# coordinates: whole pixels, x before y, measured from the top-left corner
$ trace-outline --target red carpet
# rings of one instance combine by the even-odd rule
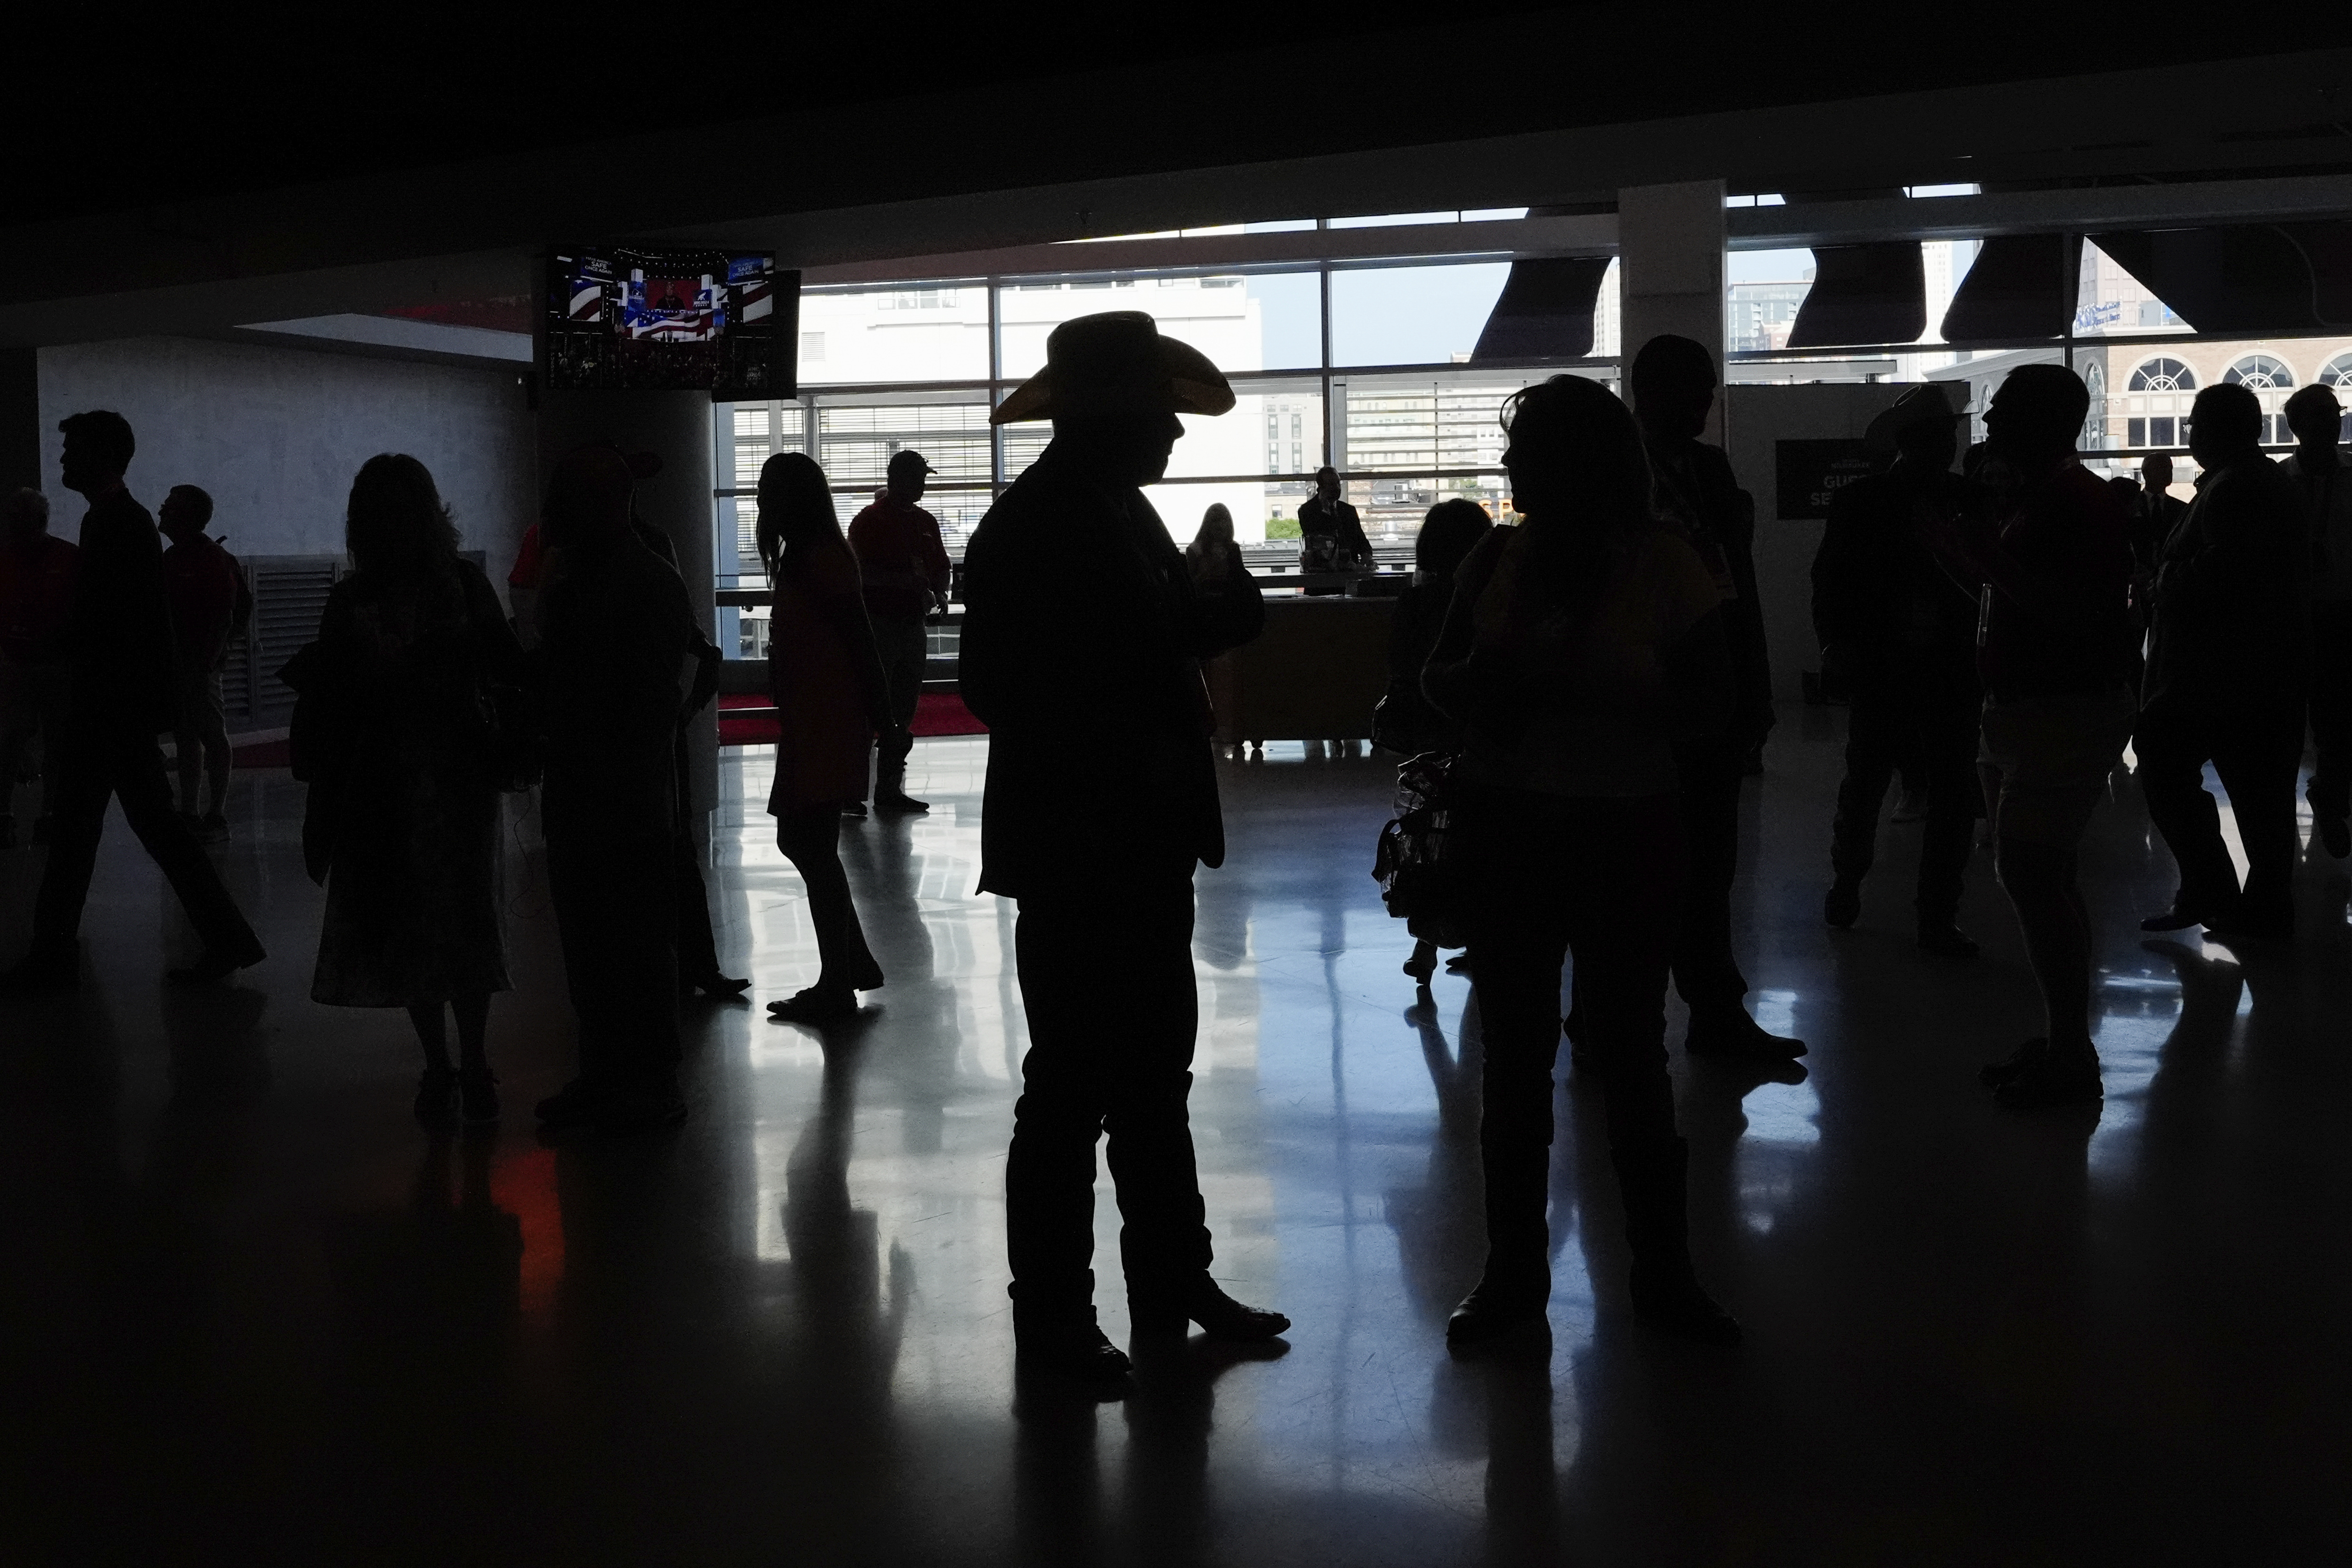
[[[722,746],[771,744],[778,738],[778,727],[765,695],[740,694],[720,696],[719,741]],[[985,734],[985,727],[971,715],[957,693],[926,693],[920,695],[911,731],[917,737]],[[742,716],[730,716],[731,711],[756,710]]]

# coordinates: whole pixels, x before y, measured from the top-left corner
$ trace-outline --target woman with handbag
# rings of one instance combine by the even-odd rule
[[[760,476],[755,540],[776,594],[770,639],[770,690],[779,713],[780,738],[768,811],[777,819],[778,845],[805,882],[822,965],[816,984],[768,1007],[780,1022],[823,1023],[856,1014],[858,992],[881,988],[884,976],[866,943],[838,852],[844,808],[866,799],[867,760],[874,736],[892,727],[886,677],[865,608],[856,559],[848,547],[823,469],[804,454],[782,453],[769,458]]]
[[[1448,1343],[1467,1349],[1542,1323],[1550,1287],[1547,1196],[1563,958],[1574,955],[1585,1045],[1601,1081],[1633,1258],[1631,1289],[1636,1314],[1668,1332],[1715,1343],[1737,1343],[1738,1325],[1698,1284],[1687,1253],[1685,1222],[1685,1145],[1677,1134],[1664,1043],[1664,998],[1685,865],[1673,742],[1722,726],[1731,712],[1731,674],[1714,580],[1698,556],[1655,520],[1648,462],[1631,412],[1599,382],[1563,374],[1517,393],[1504,408],[1507,467],[1522,526],[1493,530],[1470,554],[1423,682],[1430,700],[1464,725],[1465,745],[1449,783],[1459,892],[1484,1032],[1484,1108],[1481,1125],[1488,1255],[1482,1280],[1449,1321]]]
[[[328,893],[311,997],[329,1006],[407,1009],[426,1059],[415,1102],[419,1117],[436,1121],[458,1103],[467,1122],[495,1121],[500,1109],[484,1041],[490,994],[509,988],[500,919],[500,790],[515,764],[508,729],[519,720],[508,695],[523,689],[523,653],[482,570],[457,555],[457,536],[427,468],[412,455],[378,455],[361,467],[349,496],[346,529],[353,570],[330,590],[317,642],[302,654],[303,775],[311,780],[305,862]],[[449,1058],[444,1014],[455,1014],[459,1060]]]
[[[1436,503],[1425,515],[1415,541],[1415,569],[1412,583],[1400,597],[1391,621],[1389,651],[1390,685],[1373,712],[1373,744],[1409,757],[1430,751],[1454,751],[1462,745],[1461,727],[1429,703],[1421,687],[1421,672],[1441,632],[1454,596],[1456,573],[1465,559],[1495,525],[1483,506],[1463,497]],[[1402,970],[1424,987],[1433,976],[1439,944],[1416,927],[1414,947]]]

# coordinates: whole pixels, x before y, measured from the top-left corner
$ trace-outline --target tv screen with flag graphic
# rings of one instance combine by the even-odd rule
[[[549,388],[705,391],[719,401],[764,400],[794,396],[799,273],[777,271],[772,253],[643,250],[614,247],[567,247],[550,254],[541,321],[539,366]]]

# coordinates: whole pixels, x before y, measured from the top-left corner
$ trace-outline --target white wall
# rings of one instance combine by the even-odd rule
[[[121,412],[132,424],[139,448],[127,477],[132,494],[152,509],[173,484],[195,483],[215,497],[213,533],[241,555],[341,553],[344,507],[352,476],[366,458],[382,452],[409,452],[431,468],[467,549],[485,550],[493,582],[500,582],[534,510],[534,423],[516,373],[195,340],[155,338],[42,349],[37,355],[44,486],[51,495],[58,532],[69,538],[77,533],[82,504],[58,486],[58,421],[72,412],[100,407]]]
[[[1739,483],[1756,498],[1758,523],[1753,554],[1767,633],[1774,694],[1786,720],[1801,699],[1801,671],[1820,668],[1819,647],[1811,622],[1811,569],[1826,525],[1819,519],[1780,519],[1777,515],[1775,444],[1781,440],[1857,437],[1906,388],[1900,384],[1848,382],[1809,384],[1735,384],[1727,389],[1726,446]]]

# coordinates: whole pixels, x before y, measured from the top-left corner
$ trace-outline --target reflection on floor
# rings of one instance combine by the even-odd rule
[[[1234,852],[1201,883],[1198,1137],[1223,1279],[1299,1324],[1274,1359],[1193,1354],[1145,1367],[1133,1398],[1108,1406],[1013,1385],[1002,1256],[1001,1163],[1023,1041],[1008,906],[972,894],[984,738],[924,741],[911,779],[931,815],[852,827],[845,853],[888,985],[857,1026],[827,1038],[767,1022],[761,1005],[814,977],[799,885],[764,831],[765,757],[729,752],[712,880],[728,955],[759,978],[750,1005],[690,1009],[694,1119],[677,1136],[541,1146],[526,1107],[565,1076],[570,1026],[535,862],[519,848],[509,882],[517,990],[493,1014],[493,1049],[516,1114],[488,1138],[430,1137],[406,1118],[414,1049],[401,1015],[323,1009],[306,999],[320,896],[299,871],[299,789],[280,774],[241,779],[224,865],[275,954],[236,987],[190,996],[158,984],[189,934],[118,822],[86,926],[96,982],[75,998],[0,1009],[1,1533],[9,1561],[1383,1563],[2310,1563],[2338,1557],[2352,1523],[2347,1246],[2346,880],[2324,857],[2305,871],[2305,936],[2293,954],[2141,946],[2134,923],[2172,891],[2126,777],[2088,855],[2103,941],[2107,1108],[2098,1122],[1997,1113],[1972,1071],[2032,1030],[2034,1009],[2011,921],[1979,860],[1963,921],[1988,946],[1974,964],[1924,959],[1906,940],[1916,828],[1891,827],[1858,930],[1821,926],[1835,720],[1809,712],[1784,727],[1748,810],[1760,848],[1738,897],[1759,1016],[1812,1041],[1806,1071],[1771,1078],[1677,1062],[1703,1271],[1748,1324],[1744,1351],[1706,1354],[1648,1338],[1620,1310],[1623,1260],[1593,1104],[1567,1084],[1553,1207],[1559,1282],[1549,1364],[1454,1364],[1441,1347],[1443,1315],[1475,1273],[1475,1010],[1457,977],[1418,1006],[1367,867],[1391,777],[1381,762],[1285,746],[1224,768]],[[18,949],[38,861],[0,856],[0,945]],[[1118,977],[1104,977],[1103,1028],[1121,1026]]]

